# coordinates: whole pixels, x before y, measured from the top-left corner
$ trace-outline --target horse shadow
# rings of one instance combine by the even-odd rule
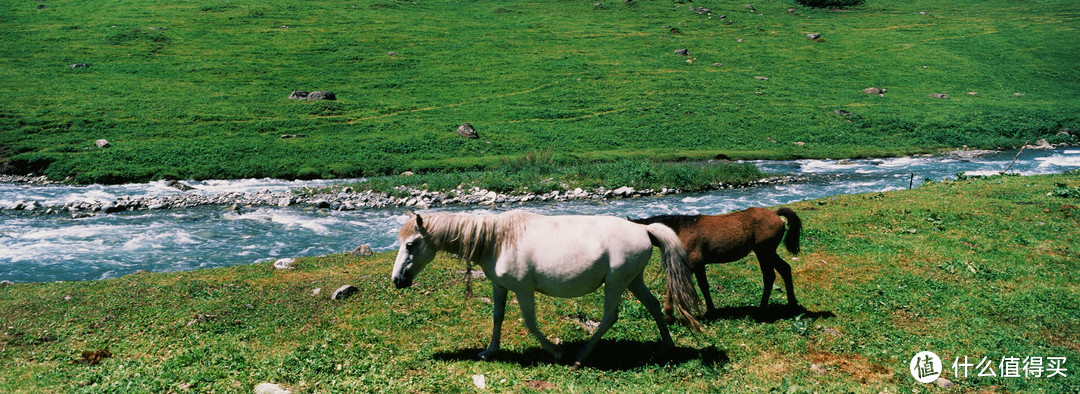
[[[706,323],[719,320],[737,320],[749,317],[760,323],[774,323],[781,320],[793,319],[798,317],[815,319],[820,318],[831,318],[836,316],[833,312],[827,311],[810,311],[800,305],[795,306],[773,306],[762,309],[756,306],[725,307],[714,309],[699,320]]]
[[[653,354],[660,348],[656,341],[647,342],[630,340],[601,340],[593,350],[588,358],[583,361],[584,368],[606,371],[624,371],[650,365],[680,365],[695,360],[700,360],[703,366],[714,368],[722,367],[730,361],[726,351],[710,346],[700,349],[678,346],[668,350],[662,359],[654,359]],[[492,361],[518,364],[521,367],[535,367],[554,364],[560,364],[568,367],[572,365],[578,350],[586,344],[586,339],[561,344],[564,351],[563,359],[555,360],[553,356],[539,347],[533,347],[520,351],[501,350],[495,353]],[[451,351],[437,352],[431,358],[442,361],[474,361],[479,359],[478,354],[485,348],[468,348]]]

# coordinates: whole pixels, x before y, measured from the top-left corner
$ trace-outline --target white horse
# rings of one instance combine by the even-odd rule
[[[496,215],[472,216],[461,214],[432,214],[421,216],[410,213],[411,219],[402,226],[399,235],[400,247],[392,273],[392,279],[397,288],[410,287],[415,277],[434,257],[437,251],[456,253],[463,259],[477,263],[492,283],[494,308],[492,337],[489,347],[478,356],[486,361],[499,349],[502,324],[508,291],[515,292],[525,325],[545,350],[560,359],[563,351],[537,330],[534,291],[561,298],[579,297],[592,293],[604,284],[604,310],[602,320],[592,337],[579,352],[573,368],[578,369],[600,339],[616,320],[623,292],[628,289],[643,303],[653,318],[660,332],[662,345],[659,355],[674,346],[659,303],[644,283],[643,274],[655,244],[660,247],[667,275],[668,293],[684,321],[697,330],[700,326],[694,318],[697,297],[686,260],[686,254],[675,232],[662,224],[640,225],[621,218],[606,216],[543,216],[520,211],[514,211]]]

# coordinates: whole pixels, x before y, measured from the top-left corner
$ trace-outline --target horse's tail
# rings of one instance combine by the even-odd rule
[[[800,252],[799,240],[802,227],[802,223],[801,220],[795,212],[788,208],[781,208],[775,212],[787,219],[788,229],[784,239],[785,247],[791,254],[796,255]]]
[[[662,224],[654,223],[646,226],[652,244],[660,248],[667,277],[667,295],[670,299],[682,321],[695,331],[701,331],[701,325],[693,316],[699,311],[697,291],[694,287],[686,252],[676,233],[670,228]]]

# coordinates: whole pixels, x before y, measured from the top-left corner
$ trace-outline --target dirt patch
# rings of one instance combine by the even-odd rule
[[[557,386],[549,382],[541,380],[529,380],[522,383],[525,388],[526,388],[538,391],[553,390],[557,388]]]
[[[893,372],[884,366],[870,361],[861,355],[855,354],[850,354],[840,355],[828,352],[819,352],[810,353],[810,361],[814,364],[820,365],[824,371],[838,370],[842,371],[863,384],[878,383],[885,382],[893,376]]]

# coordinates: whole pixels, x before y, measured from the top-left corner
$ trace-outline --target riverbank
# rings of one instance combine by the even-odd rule
[[[1004,0],[956,0],[945,3],[877,0],[842,10],[798,6],[787,0],[761,0],[753,11],[737,3],[689,4],[643,1],[596,5],[592,2],[559,3],[509,0],[497,4],[440,0],[414,3],[367,0],[352,6],[329,0],[234,0],[227,4],[162,7],[149,15],[141,3],[103,7],[77,2],[39,7],[11,3],[0,6],[5,18],[0,69],[6,99],[0,102],[0,173],[41,174],[82,184],[114,184],[171,179],[327,179],[484,170],[544,148],[560,159],[590,163],[624,160],[695,161],[721,157],[735,159],[862,158],[919,154],[967,144],[982,149],[1019,146],[1026,140],[1065,143],[1080,126],[1080,78],[1076,67],[1072,23],[1077,12],[1074,0],[1046,0],[1015,7]],[[295,91],[332,91],[335,100],[296,100]]]
[[[649,360],[657,347],[655,326],[639,302],[624,302],[622,316],[578,372],[542,351],[520,322],[518,308],[510,301],[501,350],[487,363],[474,357],[486,345],[491,326],[490,284],[474,279],[474,298],[465,299],[461,262],[441,253],[408,290],[394,289],[388,278],[395,254],[391,251],[364,258],[341,254],[296,259],[292,269],[275,270],[270,262],[215,269],[130,275],[110,280],[0,285],[0,392],[97,391],[149,391],[249,392],[258,383],[271,382],[297,392],[400,391],[470,391],[482,375],[488,390],[703,392],[749,391],[892,392],[937,390],[936,384],[917,384],[908,369],[913,356],[921,351],[934,351],[944,363],[940,384],[967,391],[1072,392],[1080,389],[1072,360],[1080,359],[1080,256],[1075,246],[1080,201],[1051,194],[1059,183],[1080,187],[1076,173],[1026,177],[994,177],[935,183],[910,190],[831,197],[786,204],[803,218],[802,253],[796,258],[780,252],[793,266],[795,287],[805,311],[785,312],[783,291],[774,291],[770,313],[754,312],[761,289],[761,274],[754,258],[706,269],[721,314],[704,319],[705,332],[696,336],[680,325],[672,328],[677,347],[661,364]],[[574,354],[589,336],[589,325],[601,316],[601,294],[573,300],[542,298],[537,307],[541,330]],[[1064,375],[1050,376],[1049,368],[1039,375],[979,376],[977,369],[953,371],[952,361],[966,357],[974,363],[1039,357],[1047,368],[1051,358],[1066,358]],[[659,297],[664,283],[654,260],[644,278]],[[333,291],[348,284],[360,289],[348,299],[331,299]]]

